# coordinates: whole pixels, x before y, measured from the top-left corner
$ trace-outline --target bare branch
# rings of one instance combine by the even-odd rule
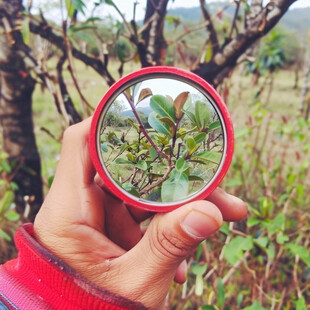
[[[30,23],[30,28],[31,32],[37,34],[46,39],[61,50],[63,51],[66,50],[65,39],[61,36],[56,34],[50,26],[44,21],[39,23],[32,20]],[[107,69],[106,65],[99,59],[90,57],[84,53],[83,53],[72,46],[71,48],[73,57],[83,62],[87,65],[91,67],[101,75],[106,81],[108,85],[112,85],[115,81]]]
[[[213,54],[214,54],[218,51],[219,47],[219,44],[216,31],[213,25],[212,19],[206,7],[205,0],[200,0],[200,4],[203,16],[205,20],[206,21],[208,22],[206,26],[206,28],[209,34],[209,38],[212,44],[212,46]]]

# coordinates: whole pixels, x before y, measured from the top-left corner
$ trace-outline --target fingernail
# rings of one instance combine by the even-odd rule
[[[206,238],[215,232],[220,228],[220,224],[212,217],[209,216],[204,213],[200,212],[196,210],[191,210],[189,214],[185,217],[181,224],[181,226],[185,232],[195,238],[205,239]]]

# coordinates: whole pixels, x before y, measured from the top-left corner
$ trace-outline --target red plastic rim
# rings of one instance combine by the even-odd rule
[[[213,87],[200,77],[193,73],[178,68],[163,66],[143,68],[135,72],[128,74],[113,84],[101,100],[93,116],[89,139],[89,144],[91,157],[96,170],[104,182],[107,189],[115,196],[123,200],[126,204],[131,205],[144,210],[156,212],[167,212],[175,209],[188,202],[195,200],[200,200],[204,199],[215,190],[225,175],[230,165],[232,159],[234,146],[234,132],[232,122],[226,106],[219,95]],[[169,203],[156,203],[137,198],[127,192],[119,186],[118,186],[104,169],[101,162],[100,147],[98,140],[99,122],[105,106],[109,102],[110,98],[116,94],[119,90],[125,86],[134,84],[143,77],[147,79],[154,77],[168,77],[180,80],[204,91],[215,105],[222,120],[222,124],[226,146],[226,152],[224,152],[220,166],[220,171],[217,172],[216,177],[211,180],[202,190],[198,191],[198,194],[192,195],[187,200]]]

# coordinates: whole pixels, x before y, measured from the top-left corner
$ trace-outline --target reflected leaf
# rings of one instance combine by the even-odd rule
[[[185,103],[189,95],[189,92],[182,92],[182,93],[178,95],[176,99],[174,100],[173,104],[175,109],[176,117],[177,119],[181,119],[184,113],[182,110]]]
[[[205,151],[207,152],[202,152],[192,157],[194,159],[198,158],[197,159],[199,160],[211,162],[217,164],[219,164],[221,160],[223,154],[212,151]]]
[[[163,117],[167,117],[170,118],[174,123],[175,119],[175,111],[172,103],[165,97],[161,95],[155,95],[151,97],[150,105],[154,112],[155,111],[159,116]]]
[[[211,113],[210,109],[204,102],[198,101],[197,100],[195,107],[195,117],[197,125],[200,129],[206,128],[208,125],[210,121]]]
[[[139,160],[137,164],[136,163],[135,167],[141,170],[146,171],[148,167],[147,168],[147,163],[143,160]]]
[[[176,162],[175,166],[176,170],[180,172],[184,172],[187,168],[188,170],[189,165],[183,158],[179,158]]]
[[[117,158],[114,162],[117,164],[131,164],[132,166],[133,163],[131,161],[123,159],[124,158]]]
[[[145,99],[146,98],[152,96],[152,92],[150,88],[144,88],[146,89],[142,89],[139,96],[138,103]]]
[[[189,181],[187,175],[184,173],[176,171],[178,170],[173,170],[168,179],[164,182],[163,182],[161,190],[161,198],[163,202],[168,202],[177,201],[187,197],[188,193]]]
[[[211,123],[209,127],[209,131],[215,130],[216,129],[221,128],[221,124],[220,121],[216,121],[212,123]]]
[[[205,133],[200,133],[198,134],[193,138],[196,144],[198,144],[204,141],[205,141],[205,140],[207,136],[207,134]]]
[[[156,115],[153,111],[149,116],[148,118],[148,122],[152,128],[156,130],[157,132],[162,133],[166,135],[170,135],[170,129],[168,125],[162,122],[158,119],[157,120]]]

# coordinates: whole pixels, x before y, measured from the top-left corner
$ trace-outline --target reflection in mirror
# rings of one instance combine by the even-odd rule
[[[109,104],[101,123],[100,138],[102,159],[105,169],[119,186],[134,196],[147,201],[166,202],[175,202],[183,200],[203,189],[214,176],[221,162],[224,147],[223,130],[217,112],[208,98],[198,90],[190,85],[177,80],[164,78],[153,78],[135,84],[117,96],[115,100]]]

